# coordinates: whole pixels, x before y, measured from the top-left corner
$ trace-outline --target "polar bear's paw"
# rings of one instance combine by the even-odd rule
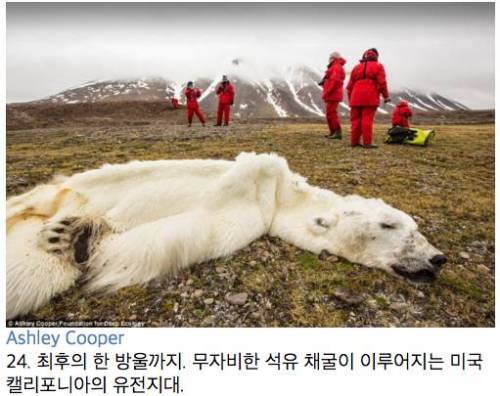
[[[87,262],[90,254],[91,243],[95,237],[99,232],[101,227],[77,217],[68,217],[63,219],[46,224],[42,229],[40,233],[39,242],[40,247],[48,252],[70,261],[78,265],[82,265]]]

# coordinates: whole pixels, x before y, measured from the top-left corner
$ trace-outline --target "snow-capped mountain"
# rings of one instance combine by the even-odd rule
[[[322,90],[318,83],[322,76],[320,71],[305,66],[289,68],[274,78],[253,76],[251,71],[242,69],[240,60],[233,60],[229,78],[235,86],[237,92],[233,111],[235,116],[243,119],[251,117],[317,117],[324,116],[324,105],[321,99]],[[148,78],[121,80],[91,81],[36,102],[60,104],[129,101],[165,101],[175,96],[183,103],[182,89],[186,84],[163,78]],[[410,89],[405,89],[398,92],[390,92],[393,102],[379,108],[380,113],[389,114],[395,104],[401,99],[407,100],[413,109],[421,112],[467,110],[467,106],[435,93],[420,93]],[[194,80],[196,86],[204,92],[199,100],[202,107],[212,111],[216,106],[215,88],[221,76],[213,78],[201,78]],[[349,108],[345,101],[340,104],[340,114],[346,115]]]

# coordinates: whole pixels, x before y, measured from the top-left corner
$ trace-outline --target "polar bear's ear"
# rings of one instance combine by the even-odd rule
[[[317,235],[323,234],[327,232],[337,224],[338,220],[338,215],[329,215],[327,216],[317,216],[313,217],[312,221],[310,221],[309,228],[311,232]]]

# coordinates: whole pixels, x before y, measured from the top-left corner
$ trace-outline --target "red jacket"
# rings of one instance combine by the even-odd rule
[[[235,92],[234,86],[229,82],[225,83],[227,84],[219,84],[216,90],[216,92],[219,97],[219,102],[222,104],[233,104],[234,100]]]
[[[365,54],[359,64],[355,66],[351,73],[349,82],[347,88],[350,106],[378,106],[380,103],[380,94],[387,100],[389,97],[384,66],[378,62],[374,52],[369,50]]]
[[[392,124],[394,125],[398,125],[403,127],[408,128],[409,126],[408,118],[412,117],[412,112],[407,102],[405,101],[401,101],[395,108],[392,114]]]
[[[197,99],[201,96],[201,91],[197,88],[187,88],[184,90],[184,94],[186,98],[187,109],[193,109],[198,108],[198,103]]]
[[[323,92],[322,97],[325,102],[338,102],[342,101],[343,97],[343,87],[345,76],[345,72],[343,66],[346,62],[344,58],[335,58],[329,65],[324,77]]]

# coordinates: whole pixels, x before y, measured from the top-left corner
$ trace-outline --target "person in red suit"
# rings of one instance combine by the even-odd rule
[[[362,136],[363,147],[368,148],[376,148],[377,146],[372,143],[373,127],[373,123],[376,111],[380,103],[380,95],[382,95],[385,103],[390,101],[387,85],[384,66],[378,62],[379,55],[377,49],[373,48],[365,51],[359,64],[354,67],[351,73],[347,89],[349,104],[351,108],[351,147],[361,146],[360,142]]]
[[[396,126],[400,126],[406,128],[410,128],[409,119],[413,116],[412,111],[409,106],[408,102],[402,99],[395,108],[392,114],[392,123],[393,127]]]
[[[204,127],[205,125],[205,118],[199,107],[198,99],[201,95],[201,90],[193,86],[193,82],[189,81],[185,90],[184,89],[184,94],[186,98],[186,104],[188,120],[188,126],[191,127],[192,123],[193,115],[196,114],[196,115]]]
[[[216,89],[216,93],[219,98],[217,113],[217,121],[215,126],[221,126],[224,117],[224,126],[228,126],[230,117],[230,109],[234,102],[235,90],[233,85],[229,82],[228,77],[224,75],[221,82]]]
[[[330,55],[328,67],[320,84],[323,88],[322,98],[325,103],[326,111],[326,117],[329,128],[329,135],[326,135],[327,138],[336,139],[342,139],[341,126],[337,111],[339,103],[343,100],[343,86],[345,77],[345,73],[343,65],[347,62],[342,58],[338,52],[334,52]]]
[[[174,109],[178,109],[179,107],[179,102],[177,98],[176,97],[172,97],[171,100],[171,104]]]

